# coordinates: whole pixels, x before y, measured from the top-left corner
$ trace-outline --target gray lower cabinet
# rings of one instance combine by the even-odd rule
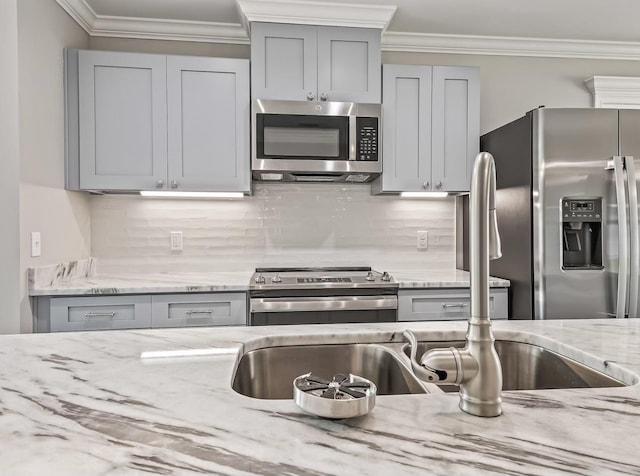
[[[209,293],[100,296],[56,297],[37,297],[35,303],[35,332],[48,332],[175,327],[247,325],[247,298],[245,292],[231,292],[229,293]]]
[[[164,55],[67,49],[65,53],[66,141],[66,188],[73,190],[119,191],[165,190],[212,191],[250,191],[249,119],[250,115],[249,62],[244,59],[168,56]]]
[[[129,296],[113,296],[54,298],[50,298],[50,332],[142,328],[151,327],[152,318],[151,309],[151,296],[142,296],[133,295]]]
[[[156,328],[163,327],[210,326],[223,326],[246,325],[246,312],[247,302],[245,293],[216,293],[212,294],[188,294],[166,295],[153,295],[152,300],[152,327]]]
[[[304,100],[319,100],[373,103],[379,103],[381,95],[381,51],[380,47],[381,31],[376,29],[335,27],[308,25],[295,25],[257,22],[251,24],[251,79],[252,97],[260,99]]]
[[[383,128],[382,137],[383,159],[383,174],[372,188],[373,193],[390,192],[469,192],[473,162],[479,150],[479,69],[475,67],[459,67],[404,65],[383,65]]]
[[[416,321],[465,320],[469,318],[470,312],[470,290],[466,288],[436,288],[432,289],[400,289],[398,295],[398,321]],[[508,288],[490,288],[490,319],[508,319]]]

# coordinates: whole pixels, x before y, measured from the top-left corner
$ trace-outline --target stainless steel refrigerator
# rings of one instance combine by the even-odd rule
[[[640,110],[539,108],[514,121],[482,136],[480,150],[492,153],[496,162],[498,223],[502,239],[503,258],[491,262],[491,275],[511,279],[510,304],[510,319],[546,319],[632,317],[640,317],[639,302],[640,244],[638,210],[638,179],[640,172]]]

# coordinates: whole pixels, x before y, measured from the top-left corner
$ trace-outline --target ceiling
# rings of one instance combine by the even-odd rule
[[[390,20],[383,36],[383,49],[432,51],[426,46],[434,44],[444,46],[464,45],[467,50],[475,45],[481,50],[485,46],[522,49],[544,54],[545,49],[553,51],[560,45],[569,45],[567,54],[577,51],[591,57],[616,53],[619,59],[640,59],[640,0],[348,0],[349,4],[361,5],[362,11],[381,6],[397,6],[396,10],[389,13]],[[101,31],[101,25],[109,25],[114,36],[142,37],[132,26],[136,24],[149,35],[152,30],[161,29],[175,31],[180,26],[199,30],[192,41],[215,41],[215,35],[208,37],[204,29],[217,27],[221,41],[242,43],[248,41],[243,14],[236,0],[57,0],[67,11],[74,10],[73,17],[80,16],[90,34],[105,36]],[[284,8],[314,11],[311,7],[320,3],[304,0],[238,0],[245,8],[246,4],[285,5]],[[335,4],[337,8],[346,4],[338,0],[323,0],[322,5]],[[164,27],[152,27],[154,20],[162,21]],[[114,27],[116,21],[120,21],[120,27]],[[130,22],[125,28],[122,22]]]

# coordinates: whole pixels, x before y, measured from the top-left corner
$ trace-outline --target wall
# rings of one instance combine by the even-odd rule
[[[408,64],[455,65],[479,66],[481,81],[481,134],[521,117],[524,113],[541,105],[548,107],[592,107],[592,97],[583,81],[593,76],[640,76],[640,61],[623,61],[553,58],[465,55],[455,55],[387,52],[383,54],[383,63]]]
[[[19,135],[18,117],[19,113],[18,94],[19,89],[18,78],[18,57],[17,4],[16,0],[2,0],[0,4],[0,67],[0,218],[2,225],[2,232],[0,236],[0,261],[2,268],[0,275],[0,334],[19,332],[19,268],[19,186]]]
[[[47,265],[90,256],[90,211],[88,194],[64,191],[64,108],[63,85],[63,47],[88,48],[88,35],[78,26],[54,0],[19,0],[18,5],[18,44],[20,95],[20,220],[21,332],[30,332],[32,327],[30,306],[27,294],[26,271],[27,267]],[[40,231],[42,239],[42,255],[38,258],[30,258],[30,235],[31,231]]]
[[[254,196],[238,200],[165,200],[134,198],[123,196],[92,196],[92,248],[100,273],[124,272],[251,271],[257,266],[342,266],[349,265],[372,266],[379,270],[453,268],[455,263],[454,222],[454,200],[450,198],[426,201],[384,196],[371,196],[368,186],[357,185],[307,184],[254,184]],[[169,231],[183,231],[184,247],[183,252],[171,252],[169,248]],[[428,249],[417,251],[417,230],[429,230]]]

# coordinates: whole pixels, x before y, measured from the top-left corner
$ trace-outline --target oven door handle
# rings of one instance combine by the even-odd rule
[[[250,313],[289,312],[337,311],[342,310],[349,311],[368,310],[397,309],[397,296],[342,296],[338,297],[303,297],[281,298],[250,298]]]

